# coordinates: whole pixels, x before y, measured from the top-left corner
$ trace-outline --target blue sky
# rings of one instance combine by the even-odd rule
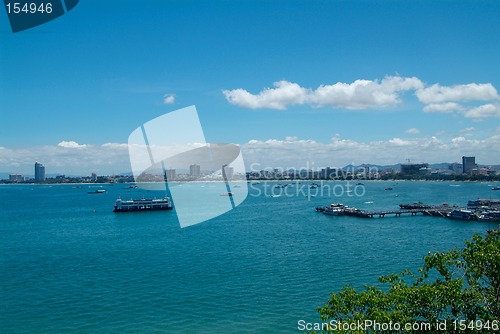
[[[0,112],[3,126],[0,135],[0,172],[30,172],[33,160],[40,160],[57,173],[117,172],[127,168],[126,153],[116,151],[116,161],[110,150],[122,148],[130,133],[142,123],[168,112],[191,105],[196,105],[207,141],[240,143],[248,159],[270,165],[303,165],[306,159],[317,159],[317,165],[342,165],[350,162],[390,164],[412,159],[417,162],[459,161],[462,155],[476,155],[479,163],[500,165],[500,19],[500,1],[106,1],[86,0],[60,18],[29,30],[12,34],[5,11],[0,11]]]

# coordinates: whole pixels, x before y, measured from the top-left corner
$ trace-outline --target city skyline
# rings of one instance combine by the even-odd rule
[[[445,175],[493,175],[500,174],[500,165],[488,165],[476,163],[476,156],[461,156],[462,163],[454,162],[453,163],[445,162],[431,164],[427,163],[415,163],[408,159],[407,162],[390,165],[379,165],[367,163],[356,165],[351,164],[344,166],[315,166],[314,164],[300,167],[266,166],[264,167],[259,164],[252,163],[248,169],[244,172],[235,173],[234,168],[226,165],[222,166],[225,170],[227,179],[232,179],[234,175],[243,176],[245,173],[247,178],[252,174],[285,173],[292,173],[312,172],[323,175],[327,175],[331,172],[337,173],[339,171],[346,172],[353,172],[361,170],[365,171],[370,169],[377,172],[411,174],[419,173],[423,171]],[[207,169],[195,163],[186,168],[169,168],[160,173],[159,170],[142,173],[139,178],[149,175],[155,177],[160,176],[162,181],[166,177],[167,180],[195,180],[201,177],[212,176],[218,178],[223,176],[222,170],[217,171],[212,169]],[[41,162],[35,161],[34,176],[31,180],[29,176],[17,173],[0,173],[0,181],[7,181],[5,175],[8,174],[8,181],[21,182],[34,180],[36,182],[43,182],[46,178],[45,167]],[[96,181],[98,177],[96,172],[92,171],[89,177],[83,174],[77,175],[70,175],[67,177],[86,177],[90,180]],[[123,176],[132,175],[132,171],[128,172],[98,175],[102,177]],[[63,179],[67,176],[62,173],[54,173],[55,179]]]
[[[0,108],[3,118],[9,120],[0,137],[0,173],[27,173],[36,159],[56,173],[87,174],[92,171],[102,174],[123,173],[130,169],[126,141],[131,131],[150,119],[187,106],[196,105],[207,141],[240,144],[246,162],[270,166],[301,166],[307,163],[321,166],[371,163],[389,165],[411,160],[417,163],[460,162],[460,156],[473,156],[487,166],[500,164],[500,78],[496,75],[500,57],[500,45],[493,36],[500,36],[499,3],[491,1],[353,2],[336,1],[290,2],[214,2],[207,4],[176,1],[166,3],[146,1],[139,7],[112,1],[101,3],[86,1],[59,19],[23,32],[11,34],[5,12],[0,13],[0,40],[2,44],[0,67]],[[162,31],[172,32],[166,38]],[[100,15],[93,15],[99,7]]]

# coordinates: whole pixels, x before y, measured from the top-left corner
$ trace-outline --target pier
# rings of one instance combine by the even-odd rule
[[[343,215],[353,216],[363,218],[372,218],[376,217],[383,218],[386,216],[402,217],[400,216],[405,215],[415,216],[420,214],[423,215],[432,216],[447,217],[448,214],[454,210],[459,209],[458,207],[452,206],[444,206],[429,206],[425,208],[411,208],[390,210],[372,211],[362,210],[355,208],[345,207],[343,210]]]
[[[421,215],[439,217],[462,220],[475,220],[496,222],[499,221],[500,214],[498,210],[500,207],[500,201],[494,200],[490,201],[482,200],[476,201],[469,201],[467,208],[456,206],[451,206],[447,204],[435,205],[427,205],[421,202],[406,204],[400,204],[400,209],[389,210],[369,211],[347,206],[342,204],[336,203],[323,207],[316,207],[316,211],[329,215],[339,216],[343,215],[364,218],[383,218],[387,216],[400,217],[404,215],[414,216]],[[479,201],[481,206],[476,206]]]

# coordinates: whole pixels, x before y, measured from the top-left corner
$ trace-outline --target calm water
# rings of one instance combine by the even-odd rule
[[[122,189],[123,185],[105,186],[106,194],[90,195],[86,192],[102,188],[68,185],[0,185],[0,333],[152,333],[298,333],[297,320],[319,321],[316,308],[326,301],[330,291],[338,291],[346,283],[358,288],[366,284],[376,284],[379,275],[419,267],[427,251],[447,250],[460,246],[475,233],[484,234],[489,224],[463,222],[431,217],[411,217],[372,219],[328,216],[314,212],[314,206],[337,202],[368,209],[397,208],[398,204],[420,200],[433,204],[444,203],[464,205],[470,198],[499,198],[500,192],[491,191],[487,183],[409,182],[365,182],[366,192],[362,197],[349,197],[354,193],[346,193],[340,198],[323,194],[309,200],[302,195],[291,197],[250,196],[236,209],[210,221],[181,230],[173,212],[155,212],[116,214],[111,211],[116,197],[135,197],[152,194],[140,189]],[[262,183],[249,189],[254,196],[264,189]],[[200,199],[193,199],[193,210]],[[389,186],[394,187],[392,191],[383,190]]]

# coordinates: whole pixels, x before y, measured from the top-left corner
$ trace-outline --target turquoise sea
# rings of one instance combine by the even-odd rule
[[[112,213],[116,197],[162,196],[159,192],[137,189],[123,189],[124,185],[52,185],[0,185],[0,333],[299,333],[297,321],[319,322],[316,308],[326,302],[330,291],[338,291],[345,283],[361,289],[365,284],[377,284],[377,277],[384,274],[418,268],[428,251],[443,251],[460,246],[475,233],[484,234],[489,227],[487,223],[456,221],[432,217],[392,217],[368,219],[328,216],[315,212],[314,207],[336,202],[367,209],[397,208],[400,203],[420,201],[432,204],[444,203],[466,205],[468,200],[480,198],[500,198],[500,192],[491,191],[488,183],[426,182],[388,182],[366,181],[363,197],[346,191],[338,197],[326,192],[310,199],[291,190],[292,196],[269,197],[271,183],[250,186],[250,196],[236,209],[204,223],[181,229],[173,212]],[[193,198],[192,210],[196,210],[204,198]],[[346,182],[330,182],[322,185],[345,187]],[[91,195],[86,192],[104,188],[107,193]],[[268,186],[268,196],[263,190]]]

